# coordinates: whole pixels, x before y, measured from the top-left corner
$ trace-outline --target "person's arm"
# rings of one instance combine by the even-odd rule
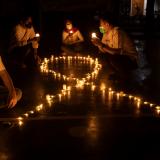
[[[0,76],[4,84],[7,88],[9,92],[8,103],[8,107],[11,108],[15,106],[17,102],[17,98],[15,89],[12,81],[7,71],[6,70],[2,70],[1,72],[0,70]]]
[[[18,46],[22,46],[27,44],[27,39],[26,39],[24,34],[20,25],[17,25],[14,29],[16,39]]]
[[[99,48],[99,50],[103,53],[116,54],[120,54],[122,49],[121,50],[121,46],[119,44],[119,35],[118,31],[115,31],[113,36],[112,37],[111,41],[112,39],[113,48],[108,46],[107,44],[104,44],[105,40],[103,38],[102,41],[98,38],[96,38],[92,39],[92,43]]]
[[[2,61],[1,57],[0,56],[0,76],[4,84],[8,90],[9,92],[8,103],[8,107],[11,108],[15,106],[17,102],[17,98],[15,89],[12,81],[10,76],[5,68],[5,67]]]
[[[28,43],[31,42],[32,43],[32,47],[35,49],[33,50],[37,50],[39,46],[38,39],[39,41],[39,37],[36,37],[35,31],[33,27],[30,29],[29,30],[29,38]],[[36,52],[37,51],[35,51],[35,52]]]
[[[84,40],[84,39],[80,31],[78,29],[77,33],[78,37],[78,41],[76,42],[83,42]]]
[[[65,44],[69,44],[70,43],[70,39],[71,35],[68,33],[64,31],[63,30],[62,37],[62,42]]]
[[[97,46],[102,53],[116,54],[118,54],[122,51],[121,50],[120,48],[112,48],[105,44],[101,43],[99,43],[98,46]]]

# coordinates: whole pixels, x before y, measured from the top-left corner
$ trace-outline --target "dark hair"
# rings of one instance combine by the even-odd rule
[[[99,13],[97,16],[98,21],[99,20],[103,19],[102,20],[106,21],[111,24],[114,25],[116,25],[117,24],[115,16],[111,13],[109,12],[101,12],[103,13]]]
[[[68,21],[69,22],[72,24],[72,20],[68,19],[66,19],[65,21],[65,25]]]

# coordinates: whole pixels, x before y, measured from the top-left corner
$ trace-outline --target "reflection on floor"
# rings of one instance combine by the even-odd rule
[[[156,159],[158,156],[158,152],[159,136],[160,131],[159,126],[159,116],[160,108],[149,95],[146,91],[132,86],[129,89],[125,86],[120,85],[118,82],[108,80],[108,67],[102,64],[103,68],[99,71],[99,75],[95,74],[89,78],[88,73],[94,71],[97,61],[80,58],[78,60],[68,61],[65,63],[62,61],[56,62],[54,66],[49,63],[49,70],[43,72],[28,70],[16,70],[12,73],[16,76],[14,80],[17,86],[21,88],[23,92],[23,99],[18,104],[16,108],[10,111],[6,110],[1,110],[1,121],[6,121],[0,127],[0,139],[1,143],[0,148],[0,159],[5,160],[40,159],[64,159],[64,156],[70,159],[93,159],[97,160],[102,159],[115,159],[119,158],[128,159],[137,159],[137,155],[142,159]],[[15,119],[23,115],[27,119]],[[16,121],[23,122],[21,125],[17,125]],[[79,81],[83,77],[88,77],[87,81],[83,79]],[[74,78],[78,76],[78,80]],[[68,76],[70,79],[66,80]]]

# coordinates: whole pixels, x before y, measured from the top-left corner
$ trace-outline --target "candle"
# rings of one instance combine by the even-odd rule
[[[40,35],[41,34],[37,33],[36,32],[35,37],[39,38],[37,37],[40,37]]]
[[[42,110],[43,108],[43,104],[41,104],[37,106],[36,109],[38,111]]]
[[[106,87],[104,83],[102,83],[100,87],[101,92],[102,91],[105,91]]]
[[[24,122],[20,121],[18,122],[19,126],[22,126],[24,124],[22,123]]]
[[[70,30],[69,33],[72,34],[73,34],[73,30]]]
[[[27,113],[25,113],[24,116],[27,117],[30,115]]]
[[[118,101],[120,97],[120,93],[115,94],[117,95],[117,99]]]
[[[16,118],[20,121],[24,118],[21,117]]]
[[[91,88],[92,91],[94,91],[96,87],[95,85],[92,85]]]
[[[156,113],[159,114],[160,114],[160,106],[156,106]]]
[[[30,111],[31,114],[34,114],[34,111]]]
[[[63,90],[66,90],[67,88],[66,84],[63,84]]]
[[[93,38],[97,38],[97,37],[96,33],[93,32],[91,36]]]
[[[59,94],[58,93],[59,101],[61,101],[62,97],[62,96],[63,95]]]

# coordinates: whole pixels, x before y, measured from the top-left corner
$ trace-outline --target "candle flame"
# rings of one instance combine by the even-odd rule
[[[92,33],[92,38],[97,38],[97,37],[96,33]]]

